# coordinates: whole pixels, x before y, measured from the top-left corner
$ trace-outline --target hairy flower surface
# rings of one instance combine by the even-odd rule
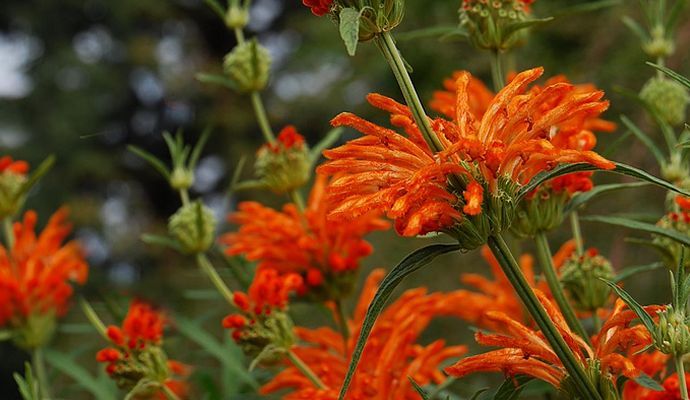
[[[374,124],[349,113],[340,114],[331,121],[334,126],[351,126],[365,135],[335,149],[325,151],[324,155],[330,160],[319,168],[319,173],[336,175],[330,187],[331,197],[339,205],[330,213],[334,219],[349,219],[373,211],[384,212],[395,221],[397,231],[406,237],[433,232],[447,232],[471,243],[471,247],[478,247],[492,230],[501,231],[512,222],[512,200],[521,186],[527,183],[537,174],[563,163],[589,163],[602,168],[613,168],[614,164],[590,150],[568,149],[556,146],[552,135],[554,127],[605,110],[609,104],[601,99],[604,93],[596,91],[568,96],[576,87],[562,82],[549,85],[539,91],[528,91],[528,85],[542,75],[542,67],[519,73],[504,89],[492,98],[480,119],[475,116],[470,98],[470,73],[461,73],[456,82],[456,110],[453,120],[431,119],[431,125],[444,149],[436,155],[432,152],[414,123],[409,109],[389,98],[376,94],[369,95],[368,99],[371,104],[390,113],[392,124],[403,129],[408,136]],[[467,231],[461,224],[468,218],[476,225],[476,229]],[[490,222],[483,223],[470,218],[485,213]],[[482,185],[483,191],[472,190],[473,182]],[[481,203],[481,211],[475,206]]]
[[[445,346],[441,339],[424,346],[415,342],[434,316],[447,315],[449,308],[445,300],[447,295],[441,293],[427,294],[425,289],[419,288],[406,292],[383,312],[373,329],[347,395],[347,399],[391,400],[420,398],[408,380],[409,376],[421,385],[443,382],[446,377],[439,369],[440,364],[452,357],[456,357],[466,352],[466,346]],[[260,389],[263,395],[289,389],[293,390],[282,398],[289,400],[333,400],[337,398],[348,367],[350,356],[369,304],[384,274],[384,270],[376,270],[368,277],[352,318],[348,323],[352,334],[346,346],[340,334],[327,327],[315,329],[297,328],[297,334],[305,344],[292,348],[328,388],[320,390],[295,367],[289,366]]]
[[[77,242],[62,243],[71,231],[71,226],[67,220],[68,212],[66,208],[62,208],[52,216],[40,234],[36,233],[37,214],[33,211],[26,212],[22,221],[14,224],[13,230],[15,241],[12,250],[0,245],[0,327],[13,329],[15,342],[22,347],[35,347],[44,343],[52,332],[56,317],[62,316],[66,311],[73,292],[72,284],[85,284],[88,274],[88,266],[84,258],[83,250]]]
[[[505,314],[500,312],[488,312],[487,317],[498,327],[496,335],[479,332],[474,337],[482,345],[499,347],[500,349],[463,359],[454,365],[445,369],[448,374],[459,377],[478,372],[502,372],[510,376],[521,374],[528,375],[546,382],[557,388],[562,388],[566,381],[567,373],[561,362],[552,349],[541,332],[533,330]],[[612,385],[618,376],[636,378],[641,372],[625,354],[629,351],[633,353],[649,345],[652,341],[649,332],[641,325],[630,326],[636,318],[634,312],[626,309],[622,301],[618,301],[613,312],[604,323],[599,333],[593,337],[593,347],[589,346],[571,331],[556,306],[541,291],[536,291],[538,297],[550,317],[577,359],[587,371],[596,368],[595,376],[601,377],[602,382]],[[652,312],[659,307],[647,307]]]
[[[122,389],[131,390],[137,387],[136,399],[167,399],[160,386],[165,385],[179,397],[183,398],[187,396],[188,388],[183,379],[189,372],[187,367],[176,361],[168,359],[162,348],[163,331],[168,319],[160,312],[154,309],[149,304],[136,300],[131,303],[121,327],[111,325],[107,327],[106,334],[112,345],[99,351],[96,356],[97,361],[106,364],[106,371]],[[136,387],[142,380],[146,380],[149,384]]]
[[[342,296],[339,279],[345,280],[346,287],[352,279],[352,273],[358,269],[360,260],[373,252],[371,245],[362,237],[375,230],[387,229],[387,224],[371,213],[362,215],[357,218],[336,224],[327,222],[327,216],[331,209],[325,195],[327,179],[319,176],[312,189],[306,210],[302,213],[295,204],[285,205],[281,211],[272,209],[255,202],[244,202],[239,205],[239,211],[230,215],[230,221],[240,225],[237,232],[224,235],[221,240],[227,245],[226,254],[231,255],[244,255],[249,261],[258,261],[258,269],[273,269],[282,274],[289,273],[298,273],[304,280],[309,290],[322,292],[322,297],[329,298]]]

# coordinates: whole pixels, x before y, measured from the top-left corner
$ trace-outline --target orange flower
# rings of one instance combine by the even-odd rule
[[[631,400],[681,400],[682,398],[680,390],[680,385],[677,373],[674,373],[663,381],[662,385],[664,389],[663,391],[651,391],[647,390],[647,393],[638,397],[630,397]],[[690,373],[686,373],[685,376],[687,386],[690,390]]]
[[[429,294],[422,288],[407,291],[384,311],[378,320],[365,347],[361,360],[346,398],[379,400],[418,399],[418,395],[409,382],[408,376],[421,385],[444,382],[445,376],[437,369],[444,360],[464,354],[466,346],[445,346],[443,341],[439,340],[423,346],[415,343],[419,336],[428,325],[432,318],[447,313],[446,295],[439,293]],[[308,365],[328,388],[319,391],[296,367],[289,366],[261,388],[261,394],[267,394],[287,389],[293,390],[282,398],[289,400],[336,400],[348,367],[350,355],[345,349],[342,337],[330,328],[307,329],[297,327],[297,334],[306,344],[293,347],[293,351]],[[367,279],[352,320],[348,321],[352,334],[347,345],[348,351],[353,348],[367,308],[384,274],[383,270],[376,270]]]
[[[371,104],[390,113],[392,124],[407,132],[407,138],[392,130],[378,126],[349,113],[343,113],[333,119],[332,125],[354,127],[365,135],[338,148],[325,151],[324,155],[330,160],[319,168],[320,173],[337,175],[330,187],[332,199],[339,204],[331,213],[334,218],[345,219],[356,217],[372,211],[383,212],[396,221],[396,231],[405,236],[413,236],[430,232],[448,232],[462,238],[465,232],[460,225],[477,207],[463,208],[468,204],[463,196],[474,181],[484,188],[482,210],[489,213],[494,222],[490,229],[500,231],[512,222],[512,212],[501,209],[511,205],[503,199],[515,196],[520,186],[526,184],[538,173],[564,163],[589,163],[602,168],[613,168],[614,164],[590,150],[558,148],[553,142],[553,127],[603,111],[609,104],[601,100],[604,93],[597,91],[567,95],[575,90],[575,86],[565,83],[552,84],[539,91],[527,91],[527,86],[543,73],[540,67],[519,74],[489,102],[487,110],[479,119],[475,117],[470,99],[471,75],[461,72],[456,82],[456,112],[453,120],[435,119],[430,122],[444,150],[435,155],[429,148],[415,124],[409,109],[389,98],[376,94],[368,95]],[[482,239],[472,243],[475,248],[484,243]],[[484,237],[492,232],[480,232]]]
[[[311,9],[312,13],[317,16],[322,16],[330,12],[334,0],[302,0],[303,4]]]
[[[510,376],[525,374],[544,381],[559,389],[567,376],[565,368],[541,333],[531,329],[502,312],[488,312],[486,317],[497,327],[498,334],[476,333],[475,338],[479,344],[501,347],[501,349],[463,359],[444,370],[450,375],[460,377],[477,372],[502,372]],[[546,311],[584,369],[588,370],[595,366],[599,369],[591,376],[601,376],[603,380],[613,384],[619,375],[633,378],[639,375],[640,371],[631,360],[618,352],[635,352],[652,343],[649,332],[642,325],[630,326],[636,316],[632,311],[626,310],[623,302],[619,300],[613,312],[593,340],[593,347],[588,346],[583,340],[572,332],[557,308],[542,292],[537,290],[536,294]],[[660,307],[653,306],[646,309],[652,313]]]
[[[372,253],[372,246],[362,238],[371,231],[385,229],[387,224],[372,214],[363,215],[359,218],[339,224],[328,223],[326,217],[331,208],[325,198],[326,177],[319,177],[313,187],[306,210],[302,212],[293,204],[284,205],[282,212],[264,206],[256,202],[244,202],[239,205],[239,211],[230,215],[230,220],[240,225],[238,232],[224,235],[220,240],[229,246],[226,250],[227,255],[243,255],[249,260],[258,262],[258,269],[273,269],[282,274],[289,273],[296,273],[302,276],[311,289],[326,289],[321,286],[328,284],[347,273],[357,270],[361,259]]]
[[[647,375],[653,378],[660,376],[662,377],[666,375],[666,365],[671,357],[658,351],[652,351],[629,356],[635,366]],[[638,384],[631,380],[626,382],[623,388],[622,398],[628,400],[650,400],[649,396],[656,391],[654,391]]]
[[[29,169],[29,165],[26,161],[18,160],[14,160],[9,156],[0,157],[0,174],[8,172],[13,173],[19,175],[26,175]]]
[[[100,350],[96,355],[96,361],[106,364],[106,371],[116,382],[118,386],[127,390],[132,390],[143,378],[166,386],[181,398],[186,398],[188,391],[188,385],[183,379],[190,374],[190,369],[182,363],[168,359],[161,347],[163,338],[163,330],[168,321],[167,317],[146,303],[138,300],[133,300],[121,327],[111,325],[107,327],[106,334],[113,346]],[[136,398],[149,399],[165,399],[165,393],[158,387],[144,389],[138,393]]]
[[[15,223],[13,229],[15,240],[12,250],[0,245],[0,327],[7,327],[11,329],[33,329],[30,325],[37,319],[47,318],[51,320],[55,317],[64,315],[73,292],[71,283],[85,284],[88,273],[88,268],[81,246],[76,242],[69,242],[63,245],[65,239],[71,231],[71,227],[67,220],[68,212],[66,208],[61,208],[50,219],[41,233],[37,236],[35,229],[38,215],[33,211],[26,212],[23,221]],[[40,335],[49,336],[51,330],[46,324],[40,328]],[[24,345],[35,346],[42,343],[24,343]]]

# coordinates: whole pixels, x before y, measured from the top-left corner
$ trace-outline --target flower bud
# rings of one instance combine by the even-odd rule
[[[391,31],[401,23],[405,12],[405,4],[404,0],[368,0],[364,2],[365,8],[362,8],[362,17],[360,21],[359,34],[359,40],[363,42],[373,39],[376,35],[385,32]]]
[[[159,388],[155,385],[142,386],[136,387],[143,379],[153,382],[164,382],[168,377],[170,373],[165,352],[158,346],[147,346],[141,350],[129,353],[127,357],[123,357],[110,363],[109,367],[107,371],[118,387],[128,392],[136,388],[138,389],[135,394],[144,398],[150,398],[159,392]]]
[[[610,262],[605,258],[594,251],[590,249],[586,254],[582,255],[573,254],[569,259],[565,261],[560,271],[560,280],[566,293],[576,310],[594,312],[598,309],[606,305],[611,293],[611,289],[602,279],[611,281],[614,277],[614,271]]]
[[[653,336],[655,341],[654,345],[661,352],[667,354],[671,354],[675,356],[681,356],[690,353],[690,329],[685,313],[681,310],[674,310],[672,306],[668,306],[665,310],[658,313],[659,320]]]
[[[181,245],[183,251],[190,254],[194,254],[203,252],[209,249],[213,243],[215,236],[215,231],[216,223],[214,215],[209,208],[203,205],[199,200],[195,202],[182,206],[176,213],[172,215],[169,221],[168,227],[170,235]]]
[[[287,352],[295,342],[295,338],[293,330],[294,326],[290,318],[285,312],[277,310],[273,310],[270,314],[257,315],[257,319],[242,327],[237,329],[233,333],[233,337],[239,346],[248,357],[263,365],[273,365],[281,361]]]
[[[651,30],[651,38],[642,44],[643,51],[650,56],[655,59],[668,57],[674,53],[675,49],[675,44],[671,38],[666,37],[664,26],[657,26]]]
[[[249,20],[249,12],[245,7],[230,6],[227,10],[225,17],[225,23],[228,28],[233,29],[242,29],[248,24]]]
[[[193,185],[194,181],[194,176],[193,171],[183,167],[175,167],[172,172],[170,179],[170,184],[173,189],[180,190],[187,190]]]
[[[258,152],[255,167],[256,174],[264,186],[276,193],[285,193],[301,187],[307,183],[311,175],[311,163],[309,149],[301,135],[291,126],[287,126],[279,134],[276,142],[267,144],[261,147]]]
[[[255,40],[251,40],[236,46],[224,59],[224,70],[236,87],[236,90],[242,93],[247,93],[255,91],[260,91],[266,87],[268,81],[271,62],[271,57],[267,50]]]
[[[532,237],[541,232],[547,232],[559,227],[564,217],[563,213],[564,207],[569,197],[568,191],[563,191],[557,192],[548,187],[540,186],[534,193],[529,195],[520,202],[516,211],[516,216],[511,228],[515,234],[521,237]]]
[[[682,84],[673,80],[662,77],[653,77],[645,84],[640,93],[640,98],[664,121],[673,126],[678,125],[686,121],[686,108],[689,100],[688,91]]]
[[[468,31],[471,40],[478,48],[494,50],[504,50],[517,46],[524,38],[523,30],[515,30],[516,24],[521,24],[530,19],[529,5],[533,0],[463,0],[460,10],[460,24]]]
[[[27,178],[26,174],[28,170],[28,164],[23,161],[14,161],[8,156],[0,157],[0,220],[17,213],[23,204],[24,197],[22,194]]]

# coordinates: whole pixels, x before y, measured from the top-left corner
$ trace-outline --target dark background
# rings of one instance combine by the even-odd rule
[[[84,243],[89,255],[91,278],[83,292],[97,304],[103,299],[124,308],[130,296],[138,296],[195,318],[211,304],[194,298],[209,286],[190,260],[142,243],[139,238],[143,232],[164,232],[166,220],[179,206],[177,198],[160,176],[126,150],[126,144],[136,144],[161,157],[167,157],[161,131],[183,129],[190,142],[206,127],[213,127],[213,135],[200,163],[193,194],[202,197],[222,218],[240,199],[257,199],[276,206],[287,200],[262,192],[244,192],[235,197],[227,194],[228,183],[242,154],[252,156],[262,140],[246,97],[195,81],[197,72],[219,72],[222,58],[234,45],[234,38],[215,15],[199,0],[90,0],[32,1],[4,0],[0,6],[0,151],[36,165],[49,154],[57,155],[57,164],[28,200],[28,207],[39,210],[42,223],[62,203],[71,207],[76,237]],[[328,119],[345,109],[383,123],[386,117],[364,104],[364,95],[372,91],[402,98],[386,65],[373,45],[361,44],[356,58],[347,57],[334,25],[327,17],[316,18],[296,0],[254,0],[248,36],[257,35],[274,59],[270,86],[263,95],[274,129],[292,123],[313,144],[329,130]],[[544,64],[547,76],[564,73],[574,82],[593,82],[606,91],[613,105],[605,116],[615,122],[623,112],[660,139],[639,107],[615,91],[618,86],[637,91],[652,74],[637,39],[620,23],[624,14],[640,19],[636,1],[625,1],[623,5],[558,20],[533,31],[528,44],[515,53],[516,66],[521,69]],[[488,57],[465,43],[430,38],[400,43],[401,50],[414,69],[413,77],[423,99],[428,100],[444,78],[457,69],[466,69],[488,81]],[[654,253],[625,244],[625,230],[584,224],[587,245],[597,245],[619,267],[655,260]],[[458,288],[457,278],[462,271],[486,270],[484,262],[474,253],[449,258],[407,280],[408,286],[426,285],[435,290]],[[98,368],[93,361],[94,350],[103,345],[85,324],[78,309],[73,309],[51,347],[74,353],[93,371]],[[458,0],[410,1],[400,32],[436,25],[456,25]],[[662,215],[664,194],[652,188],[609,197],[594,204],[588,212],[641,212]],[[377,251],[365,261],[365,271],[375,266],[388,267],[424,240],[401,240],[392,231],[371,235]],[[7,344],[0,347],[0,398],[15,398],[11,371],[20,369],[25,355]],[[665,301],[665,272],[659,271],[628,286],[644,302]],[[643,146],[631,139],[613,157],[658,174],[658,168]],[[470,332],[464,324],[442,320],[433,323],[424,340],[444,335],[452,342],[468,339]],[[679,30],[677,51],[667,65],[687,75],[690,26],[685,17]],[[180,346],[172,339],[174,356],[203,370],[205,358],[196,347]],[[587,1],[537,1],[533,11],[540,16],[550,15],[548,11]],[[55,375],[56,389],[67,398],[83,398],[68,379]],[[297,305],[297,321],[308,326],[328,322],[307,314],[308,307]],[[461,382],[460,393],[484,386],[485,376]],[[554,249],[568,237],[568,224],[551,239]],[[605,149],[623,130],[600,136],[600,149]],[[210,307],[216,321],[228,311]],[[208,329],[220,338],[220,328],[212,321]],[[251,177],[251,162],[242,174]]]

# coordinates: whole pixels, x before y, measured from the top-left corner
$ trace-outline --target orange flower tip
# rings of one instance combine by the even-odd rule
[[[228,316],[223,319],[222,324],[224,328],[229,329],[235,329],[244,327],[246,325],[247,321],[245,317],[238,314],[234,314]]]
[[[683,196],[679,195],[675,197],[675,203],[682,209],[686,211],[690,211],[690,198]]]
[[[244,311],[248,311],[250,307],[250,304],[248,296],[245,293],[241,292],[235,292],[233,295],[233,301],[236,306],[240,309]]]
[[[463,194],[466,204],[463,208],[464,213],[472,216],[480,214],[482,210],[483,194],[483,189],[481,185],[476,182],[471,182],[467,187]]]
[[[99,362],[112,362],[120,360],[122,356],[120,352],[115,349],[110,348],[106,348],[99,351],[96,356],[96,360]]]
[[[115,344],[121,346],[124,344],[125,339],[123,334],[120,328],[111,325],[107,327],[106,333],[107,337]]]
[[[279,142],[287,149],[303,146],[305,142],[304,137],[298,133],[295,127],[291,125],[288,125],[281,130],[277,138],[278,142]]]
[[[309,269],[307,272],[306,280],[309,285],[312,286],[319,286],[323,283],[324,279],[323,275],[319,270],[315,269]]]

